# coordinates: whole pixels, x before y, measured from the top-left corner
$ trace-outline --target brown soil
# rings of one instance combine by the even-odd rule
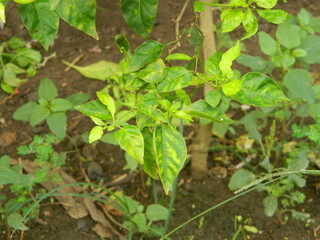
[[[0,146],[0,156],[5,155],[18,159],[16,150],[19,145],[29,143],[36,134],[44,134],[49,132],[45,124],[32,129],[27,123],[15,121],[12,117],[13,112],[20,106],[30,100],[36,91],[40,80],[46,77],[51,78],[59,88],[59,96],[64,97],[76,92],[90,93],[93,99],[96,91],[105,86],[105,82],[89,80],[72,70],[64,71],[66,67],[61,60],[70,62],[81,54],[85,56],[76,64],[85,65],[102,59],[117,62],[121,59],[121,55],[114,45],[114,35],[125,32],[133,49],[144,41],[126,26],[120,12],[119,1],[105,0],[98,0],[97,23],[97,28],[100,38],[99,42],[93,39],[61,21],[59,34],[49,52],[44,52],[39,45],[34,44],[46,57],[55,52],[57,57],[48,61],[45,67],[41,69],[37,75],[19,88],[19,93],[0,106],[0,136],[7,136],[8,146]],[[252,219],[251,225],[255,226],[262,232],[256,235],[248,234],[248,239],[268,240],[275,239],[306,240],[317,239],[320,221],[319,212],[319,197],[314,187],[307,187],[302,190],[307,196],[304,206],[297,206],[297,210],[310,213],[312,222],[307,226],[303,222],[289,218],[288,222],[283,221],[283,216],[268,218],[263,211],[262,201],[264,193],[254,192],[233,201],[205,215],[202,224],[199,218],[170,237],[173,239],[195,239],[216,240],[231,239],[235,232],[234,225],[234,217],[238,215]],[[209,177],[202,182],[190,181],[189,165],[182,172],[180,179],[181,186],[179,188],[170,229],[176,227],[202,211],[233,196],[227,186],[232,170],[228,171],[227,178]],[[101,239],[92,229],[95,222],[89,217],[79,220],[72,219],[59,204],[54,205],[46,201],[41,208],[40,217],[44,222],[32,220],[28,222],[29,230],[24,232],[23,240],[38,240],[42,239],[51,240],[96,240]],[[176,18],[184,1],[180,0],[175,1],[163,0],[160,4],[157,20],[158,24],[154,28],[151,38],[163,42],[168,42],[174,40],[174,24],[171,20]],[[104,177],[111,180],[127,172],[121,169],[125,164],[123,152],[117,147],[100,143],[92,150],[96,160],[100,162],[104,170]],[[151,187],[145,186],[146,175],[140,174],[129,184],[121,186],[125,193],[146,205],[152,203],[152,196]],[[0,33],[0,42],[4,41],[13,36],[19,36],[26,40],[31,40],[19,19],[15,5],[11,5],[7,14],[7,24],[4,31]],[[69,126],[68,135],[73,136],[78,136],[93,127],[90,119],[77,112],[72,112],[68,115]],[[309,1],[290,1],[286,4],[281,3],[281,7],[291,13],[296,14],[302,6],[316,15],[320,9],[320,5]],[[74,178],[80,182],[84,180],[79,172],[79,161],[75,155],[69,154],[68,159],[68,167]],[[252,53],[258,51],[256,42],[258,38],[254,37],[245,43]],[[191,9],[182,20],[181,27],[185,26],[193,20]],[[66,140],[58,146],[60,151],[73,150],[71,144]],[[269,32],[273,32],[274,27],[266,23],[261,23],[260,29]],[[4,226],[0,232],[0,239],[5,240]],[[91,52],[95,46],[101,49],[100,53]],[[13,239],[21,239],[21,233],[17,232]],[[0,91],[0,102],[7,96]],[[161,201],[166,204],[170,201],[164,196]],[[191,46],[185,46],[184,51],[192,50]],[[211,166],[218,165],[210,159]]]

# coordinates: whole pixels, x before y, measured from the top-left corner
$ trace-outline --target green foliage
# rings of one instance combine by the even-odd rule
[[[35,126],[46,120],[49,128],[56,136],[62,139],[66,136],[67,122],[66,111],[73,109],[74,105],[83,103],[89,99],[90,95],[81,93],[76,93],[70,96],[66,99],[61,98],[57,98],[58,94],[57,89],[54,83],[48,78],[44,78],[46,79],[41,80],[38,90],[38,102],[29,102],[25,104],[20,107],[14,112],[13,117],[15,119],[29,122],[31,126]]]
[[[36,67],[41,61],[41,55],[38,51],[28,48],[27,47],[27,43],[16,37],[14,37],[7,41],[3,42],[0,46],[0,85],[2,89],[6,92],[10,94],[14,94],[14,88],[19,86],[23,82],[27,81],[26,77],[30,77],[34,76],[37,72]],[[25,78],[20,78],[22,76]]]

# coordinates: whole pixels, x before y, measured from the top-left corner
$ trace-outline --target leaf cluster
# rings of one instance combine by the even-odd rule
[[[6,92],[10,94],[14,94],[14,88],[19,86],[19,85],[28,80],[25,78],[20,78],[21,75],[25,77],[31,77],[37,74],[36,65],[41,62],[41,55],[38,51],[31,49],[27,47],[27,43],[20,39],[21,38],[13,37],[9,41],[3,42],[0,46],[0,85],[2,89]]]
[[[66,136],[67,124],[67,118],[66,113],[68,110],[72,110],[75,105],[80,104],[88,100],[90,96],[89,94],[80,93],[76,93],[66,98],[58,98],[58,92],[56,87],[50,78],[46,78],[41,80],[38,90],[38,102],[31,101],[25,104],[20,107],[14,112],[13,117],[15,119],[29,122],[32,127],[37,125],[41,123],[45,120],[48,125],[50,130],[58,137],[62,139]]]

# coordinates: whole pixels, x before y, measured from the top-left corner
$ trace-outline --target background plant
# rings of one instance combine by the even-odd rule
[[[36,67],[41,61],[41,55],[38,51],[28,48],[26,42],[16,37],[12,37],[9,41],[3,42],[0,46],[0,85],[2,89],[6,92],[10,94],[14,94],[14,88],[18,87],[22,83],[28,79],[22,79],[19,77],[23,74],[29,78],[37,74]]]
[[[23,105],[16,110],[13,115],[13,118],[17,120],[28,121],[32,127],[37,125],[41,123],[45,120],[48,125],[49,129],[58,137],[62,139],[66,136],[67,124],[67,117],[66,113],[68,110],[72,110],[74,105],[80,104],[84,102],[89,99],[90,95],[82,93],[76,93],[70,96],[66,99],[62,98],[57,98],[58,94],[57,89],[53,82],[48,78],[46,78],[41,80],[38,90],[38,102],[31,101]]]

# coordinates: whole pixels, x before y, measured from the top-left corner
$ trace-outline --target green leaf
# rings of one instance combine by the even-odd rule
[[[240,90],[241,92],[242,86],[242,82],[238,79],[234,79],[236,80],[233,80],[222,85],[222,89],[223,91],[226,96],[231,96],[237,94]]]
[[[244,169],[240,169],[231,176],[228,186],[231,191],[234,191],[250,183],[255,180],[255,176],[251,171]]]
[[[33,110],[39,105],[35,102],[28,102],[20,107],[14,112],[13,117],[15,120],[30,121],[30,120]]]
[[[16,54],[13,60],[13,63],[23,68],[25,68],[32,64],[40,63],[41,61],[41,54],[37,51],[32,49],[26,48],[19,48],[15,50],[16,52]]]
[[[221,70],[220,69],[219,64],[222,58],[222,52],[218,51],[211,55],[207,61],[206,60],[205,67],[206,73],[212,76],[216,76],[221,74]]]
[[[65,111],[69,110],[73,108],[73,104],[69,101],[66,99],[60,98],[56,98],[52,100],[50,105],[50,109],[54,112]]]
[[[114,99],[109,95],[109,94],[98,91],[97,93],[96,91],[96,94],[99,99],[103,104],[107,106],[108,109],[112,116],[113,119],[116,111],[116,107]]]
[[[10,168],[10,157],[6,155],[5,155],[1,157],[0,158],[0,167],[9,168]]]
[[[196,1],[194,3],[194,11],[196,12],[200,12],[204,11],[204,7],[203,4],[200,3],[202,2]]]
[[[296,59],[292,56],[288,54],[284,54],[282,57],[282,66],[286,69],[293,65],[294,64]]]
[[[62,112],[57,112],[49,115],[50,116],[46,119],[47,125],[48,123],[49,128],[58,138],[62,139],[66,136],[67,122],[67,118],[66,113]]]
[[[183,67],[179,66],[177,66],[173,67],[167,68],[167,76],[158,84],[157,89],[160,92],[168,92],[184,88],[192,84],[192,74],[188,70]]]
[[[281,89],[273,80],[265,75],[260,73],[256,73],[252,72],[245,75],[240,79],[242,83],[242,90],[235,95],[229,97],[239,102],[244,104],[263,107],[264,106],[271,106],[276,104],[276,103],[290,100],[286,98]]]
[[[37,105],[34,109],[31,115],[30,120],[30,124],[32,127],[37,125],[43,121],[49,116],[50,112],[50,110],[45,107],[41,105]]]
[[[26,186],[30,185],[34,180],[32,176],[30,175],[20,174],[19,170],[18,172],[17,172],[7,166],[1,165],[0,168],[0,185],[13,184],[19,185],[23,187]]]
[[[153,142],[156,155],[156,160],[158,168],[159,176],[164,188],[165,192],[167,195],[174,181],[178,175],[184,165],[186,158],[187,153],[186,144],[182,135],[176,130],[166,125],[159,125],[155,128]]]
[[[104,81],[111,78],[113,76],[119,71],[119,65],[109,61],[103,60],[101,60],[97,62],[83,67],[72,64],[65,61],[63,61],[63,63],[73,68],[79,72],[83,76],[91,79],[95,79]]]
[[[138,167],[138,163],[134,158],[129,155],[130,154],[125,153],[125,156],[126,164],[123,168],[123,170],[130,170],[128,171],[132,172],[136,171]]]
[[[57,89],[55,85],[52,81],[52,80],[48,78],[45,78],[41,80],[38,90],[38,95],[40,99],[44,99],[49,101],[55,98],[58,94]]]
[[[244,14],[243,14],[242,10],[236,9],[227,9],[222,12],[220,17],[222,22],[221,31],[224,32],[228,32],[232,31],[240,25],[244,18]]]
[[[143,127],[142,133],[144,141],[144,161],[142,165],[141,163],[141,166],[146,173],[151,177],[155,179],[157,178],[157,172],[156,159],[155,152],[153,146],[153,134],[151,130],[149,128],[145,127],[144,129]]]
[[[205,98],[206,102],[213,107],[216,107],[219,103],[221,100],[221,93],[219,91],[215,91],[211,90],[206,93]]]
[[[116,140],[114,136],[115,132],[109,132],[105,134],[99,139],[104,143],[106,143],[115,145],[119,145],[119,144]]]
[[[222,58],[219,64],[219,66],[223,74],[224,75],[228,78],[232,78],[233,74],[233,72],[231,68],[232,64],[233,61],[240,55],[241,47],[240,41],[237,41],[236,45],[231,48],[222,55]]]
[[[11,63],[8,63],[4,65],[4,69],[11,72],[15,74],[19,74],[27,72],[22,68],[21,68],[16,65]]]
[[[165,220],[167,219],[169,214],[168,209],[158,204],[152,204],[148,206],[146,210],[146,215],[149,221],[154,221]]]
[[[254,139],[258,141],[262,141],[262,136],[260,132],[259,133],[259,129],[263,129],[266,125],[268,120],[267,116],[264,112],[260,111],[251,111],[251,112],[246,114],[241,120],[242,124],[243,123],[246,130],[248,134],[248,137]]]
[[[107,107],[99,100],[94,100],[87,103],[81,105],[75,106],[75,109],[88,116],[92,116],[98,118],[102,120],[111,120],[112,118],[112,116]]]
[[[9,94],[13,94],[14,93],[14,89],[10,86],[7,84],[3,82],[1,83],[0,84],[0,85],[4,92],[5,92]]]
[[[298,26],[290,24],[291,23],[285,23],[279,25],[276,32],[277,39],[279,40],[280,44],[289,49],[292,49],[298,47],[300,44],[300,38],[299,33],[300,29]]]
[[[233,120],[232,120],[223,112],[218,108],[215,108],[209,105],[206,101],[202,100],[199,100],[182,109],[184,111],[192,115],[209,119],[213,121],[215,121],[220,122],[225,124],[229,124],[233,123]]]
[[[144,164],[144,140],[142,134],[139,129],[135,126],[131,125],[126,125],[115,133],[115,137],[118,142],[123,149],[131,156],[137,160],[140,164]]]
[[[264,8],[268,8],[266,9],[272,8],[276,5],[278,0],[255,0],[256,3],[259,7]]]
[[[166,60],[184,60],[188,61],[192,60],[192,57],[188,56],[187,54],[179,53],[173,53],[175,54],[171,54],[166,57]]]
[[[255,35],[258,29],[258,22],[255,16],[249,8],[245,13],[244,16],[244,18],[242,22],[243,26],[246,31],[246,34],[240,39],[243,40],[249,38],[254,35]]]
[[[277,45],[275,40],[268,34],[262,31],[258,33],[259,39],[259,44],[261,51],[267,55],[271,56],[276,54],[277,50]]]
[[[52,9],[54,8],[55,12],[66,22],[72,26],[82,31],[98,40],[99,37],[96,31],[95,25],[96,15],[96,0],[50,0]]]
[[[308,111],[309,115],[315,119],[318,119],[316,118],[320,117],[320,103],[316,103],[314,104],[308,104]]]
[[[91,95],[89,94],[83,93],[77,92],[79,93],[75,93],[67,97],[67,100],[73,104],[73,106],[79,105],[84,103],[85,102],[89,99]]]
[[[158,4],[158,0],[121,0],[120,3],[121,9],[125,20],[129,27],[133,29],[136,33],[145,38],[148,38],[151,32],[155,19],[157,12]]]
[[[304,61],[304,62],[309,64],[320,63],[320,45],[318,44],[320,41],[320,36],[317,36],[309,35],[303,40],[300,46],[300,48],[305,50],[307,54],[299,59],[300,60]]]
[[[102,127],[100,126],[95,126],[95,128],[94,126],[90,132],[89,137],[89,142],[90,144],[100,139],[103,135],[104,131]]]
[[[306,26],[308,26],[310,23],[313,17],[311,13],[306,10],[307,9],[302,8],[298,14],[297,17],[301,25]]]
[[[235,60],[239,63],[247,67],[251,68],[251,70],[260,72],[264,73],[267,71],[266,67],[267,69],[268,62],[262,58],[260,57],[255,56],[255,57],[249,55],[243,54],[242,54]]]
[[[126,37],[127,36],[123,33],[121,34],[119,34],[115,36],[115,39],[116,45],[120,51],[122,53],[126,53],[130,51],[130,44]]]
[[[276,197],[272,196],[268,196],[263,199],[264,210],[265,214],[269,217],[273,216],[276,211],[278,207],[278,201]]]
[[[309,164],[308,153],[306,149],[299,151],[298,155],[291,159],[288,165],[288,169],[291,170],[296,170],[307,169],[307,168]]]
[[[163,122],[167,122],[169,121],[165,118],[160,110],[155,107],[159,105],[158,99],[157,101],[157,96],[156,92],[149,92],[141,97],[138,102],[137,105],[137,109],[144,114],[153,119],[159,120]]]
[[[5,7],[1,1],[0,4],[0,19],[4,24],[6,22],[5,13]]]
[[[24,231],[29,229],[22,221],[23,218],[20,213],[15,212],[10,214],[7,217],[7,224],[12,228],[16,230],[20,230]]]
[[[258,15],[262,18],[271,23],[276,24],[281,24],[287,22],[290,17],[290,16],[286,11],[278,9],[268,9],[264,10],[257,10]]]
[[[149,64],[143,69],[138,72],[138,77],[146,82],[151,83],[156,83],[161,81],[167,76],[166,67],[162,59],[157,59],[157,60]]]
[[[127,72],[134,72],[140,69],[145,66],[145,65],[154,61],[161,56],[162,52],[163,49],[165,45],[153,40],[148,40],[141,45],[135,50],[133,58],[127,70]]]
[[[306,70],[302,69],[290,69],[285,75],[283,81],[285,85],[295,97],[298,97],[306,101],[311,104],[315,102],[315,96],[314,91],[312,87],[312,77],[310,73]]]
[[[24,24],[33,38],[38,41],[43,45],[46,50],[48,50],[49,46],[53,41],[57,34],[59,26],[59,17],[56,12],[51,10],[49,1],[45,0],[37,0],[31,4],[19,5],[19,14]]]
[[[133,73],[124,74],[122,75],[122,79],[124,83],[124,88],[129,91],[133,91],[138,90],[146,84],[147,83],[139,78],[138,79],[138,74],[137,72],[133,72]]]

